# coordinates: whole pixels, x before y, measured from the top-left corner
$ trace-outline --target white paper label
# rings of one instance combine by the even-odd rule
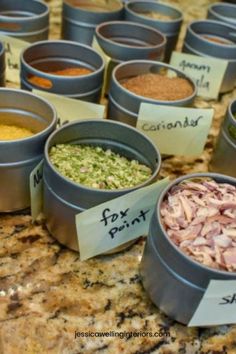
[[[226,69],[228,65],[228,61],[226,60],[208,57],[203,57],[185,53],[173,52],[171,57],[170,64],[179,69],[190,76],[195,82],[197,86],[198,90],[198,95],[207,98],[217,99],[221,85]]]
[[[147,234],[151,216],[152,216],[157,199],[160,193],[169,183],[169,179],[166,178],[149,186],[124,195],[107,202],[94,207],[76,215],[76,223],[80,254],[80,259],[85,260],[113,249],[142,235]]]
[[[20,82],[19,69],[20,71],[20,57],[21,51],[29,45],[29,43],[12,37],[6,36],[0,34],[0,41],[5,44],[4,45],[5,50],[6,66],[6,80],[19,84]]]
[[[62,125],[68,122],[76,120],[91,119],[101,119],[104,117],[105,107],[104,105],[97,104],[83,101],[75,99],[65,97],[61,95],[58,95],[39,90],[34,89],[33,92],[38,95],[46,99],[54,105],[57,111],[59,119],[59,125]]]
[[[236,280],[211,280],[193,316],[188,325],[189,327],[198,326],[208,326],[230,324],[236,324]]]
[[[165,106],[151,104],[145,103],[141,103],[137,123],[137,129],[141,131],[146,135],[150,137],[152,141],[156,144],[161,153],[166,154],[187,155],[197,155],[201,154],[204,148],[211,125],[214,111],[213,109],[200,109]]]
[[[30,176],[30,190],[31,208],[31,212],[32,220],[35,221],[35,220],[40,213],[41,213],[43,205],[43,159],[34,169],[31,173]]]

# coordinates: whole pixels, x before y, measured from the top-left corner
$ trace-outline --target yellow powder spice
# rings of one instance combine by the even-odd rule
[[[24,128],[13,125],[10,125],[0,124],[0,140],[15,140],[25,138],[34,135],[29,129]]]

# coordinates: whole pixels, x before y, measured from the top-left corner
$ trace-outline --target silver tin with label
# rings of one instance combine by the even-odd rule
[[[236,30],[234,27],[218,21],[210,20],[201,20],[192,22],[188,27],[186,35],[184,42],[183,48],[183,52],[200,56],[206,57],[206,64],[207,62],[207,57],[227,60],[228,63],[220,90],[220,93],[224,93],[233,89],[236,81]],[[221,43],[218,41],[224,41]],[[207,36],[207,40],[205,36]],[[225,40],[225,44],[223,43]]]
[[[105,120],[89,120],[85,121],[79,121],[68,124],[62,127],[52,134],[48,140],[45,147],[44,184],[44,211],[47,226],[52,235],[63,244],[75,250],[78,250],[78,245],[75,221],[75,215],[87,209],[125,194],[147,185],[155,181],[159,171],[161,163],[160,153],[149,139],[135,129],[124,124]],[[49,155],[50,148],[59,143],[78,143],[100,146],[105,149],[109,149],[131,159],[136,159],[152,168],[152,175],[143,183],[131,188],[109,190],[92,188],[81,184],[76,183],[61,175],[51,163]]]
[[[34,42],[46,39],[48,38],[49,28],[49,8],[46,3],[35,0],[1,0],[0,9],[0,33],[5,35],[10,36],[29,42]]]
[[[134,60],[125,62],[117,66],[113,71],[112,76],[109,94],[108,111],[108,118],[119,121],[135,126],[137,121],[139,109],[142,102],[161,105],[182,106],[190,106],[193,102],[197,91],[195,83],[186,74],[170,65],[159,62],[144,60]],[[125,80],[142,74],[153,73],[161,73],[163,70],[170,71],[176,75],[186,79],[191,83],[193,90],[192,94],[184,99],[172,101],[165,101],[157,100],[137,95],[128,90],[121,85],[121,82]]]
[[[44,41],[33,44],[27,47],[21,54],[21,88],[29,90],[38,89],[62,95],[87,101],[96,102],[100,100],[101,91],[103,83],[104,65],[102,57],[92,48],[88,46],[69,41]],[[92,70],[92,72],[86,75],[68,76],[53,74],[56,71],[71,68],[77,68],[82,67]],[[44,80],[47,84],[47,88],[29,80],[33,77]]]
[[[141,23],[155,28],[163,33],[167,38],[167,42],[165,54],[165,61],[168,63],[172,52],[175,48],[177,43],[180,30],[183,19],[182,12],[177,8],[171,5],[155,1],[150,1],[136,0],[134,1],[130,1],[125,4],[125,19],[128,21],[132,21]],[[156,13],[166,17],[160,18],[152,18],[147,14],[154,14]]]
[[[202,177],[212,177],[216,182],[223,183],[228,183],[236,186],[236,179],[223,175],[207,173],[199,173],[181,177],[174,181],[163,191],[158,200],[151,222],[148,236],[143,255],[140,269],[142,281],[145,289],[154,303],[166,314],[173,319],[182,323],[188,324],[194,313],[211,279],[236,280],[236,272],[231,272],[223,271],[208,267],[202,264],[197,262],[186,255],[174,244],[167,234],[161,222],[160,211],[161,204],[164,198],[170,189],[184,180],[189,178]]]
[[[96,2],[89,0],[80,1],[76,0],[63,0],[62,23],[62,38],[86,44],[91,45],[93,38],[96,26],[103,22],[123,19],[123,4],[118,0],[108,0],[103,3]]]
[[[30,93],[20,90],[0,88],[0,120],[1,124],[14,125],[29,129],[35,134],[27,138],[15,140],[0,140],[0,212],[8,212],[23,209],[30,206],[29,175],[43,157],[44,144],[51,132],[56,128],[57,118],[56,112],[52,105],[45,100]]]
[[[209,167],[211,171],[222,173],[226,174],[230,176],[236,177],[236,99],[229,106],[226,115],[225,119],[222,125],[221,129],[213,154]]]

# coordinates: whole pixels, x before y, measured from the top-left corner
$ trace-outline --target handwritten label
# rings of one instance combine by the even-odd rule
[[[54,105],[57,111],[59,118],[59,126],[71,121],[85,119],[102,119],[104,115],[105,110],[105,106],[103,105],[87,102],[66,97],[34,89],[33,92],[38,95],[46,99]]]
[[[31,208],[31,212],[32,220],[35,221],[38,215],[41,213],[43,205],[43,159],[34,169],[31,173],[30,176],[30,190]]]
[[[137,129],[141,130],[145,135],[149,136],[159,149],[161,153],[166,154],[187,155],[197,155],[201,154],[204,148],[213,117],[214,109],[200,109],[165,106],[143,103],[142,103],[140,107],[137,123]]]
[[[220,59],[208,57],[203,57],[185,53],[173,52],[171,57],[170,64],[179,69],[190,76],[195,82],[197,86],[198,91],[198,95],[207,98],[217,99],[225,72],[228,65],[228,61]]]
[[[20,71],[20,57],[21,51],[29,45],[30,44],[26,42],[12,37],[1,35],[0,36],[0,40],[4,45],[5,50],[6,66],[6,79],[9,81],[19,84],[20,82],[19,69]]]
[[[195,312],[188,325],[189,327],[198,326],[224,325],[225,324],[236,324],[236,280],[211,280]]]
[[[76,215],[76,224],[81,260],[85,260],[113,249],[142,235],[147,234],[151,217],[153,213],[157,199],[160,193],[167,185],[169,181],[168,178],[166,178],[149,186],[124,195],[107,202],[94,207]]]

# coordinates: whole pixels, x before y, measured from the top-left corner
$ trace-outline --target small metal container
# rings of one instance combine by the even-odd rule
[[[158,62],[145,60],[136,60],[132,61],[128,61],[118,65],[113,71],[112,76],[109,95],[108,110],[108,116],[110,119],[117,120],[136,127],[136,125],[141,102],[161,105],[182,106],[188,106],[192,104],[197,91],[196,86],[193,80],[189,78],[186,74],[170,65]],[[163,70],[170,71],[176,75],[184,78],[190,82],[193,88],[193,92],[192,95],[180,100],[170,101],[165,101],[157,100],[137,95],[128,90],[121,85],[122,81],[142,74],[153,73],[161,73]]]
[[[0,33],[5,35],[10,36],[29,42],[34,42],[46,39],[48,38],[49,28],[49,8],[47,4],[43,2],[34,0],[1,0],[0,9]]]
[[[165,61],[168,63],[172,52],[175,48],[177,43],[180,30],[183,19],[182,12],[176,7],[159,2],[151,0],[152,1],[146,0],[147,1],[139,0],[130,1],[125,4],[125,20],[130,21],[138,22],[155,28],[165,34],[167,38],[167,42],[165,54]],[[164,19],[152,18],[148,16],[148,13],[152,13],[154,12],[166,16],[170,16],[170,19]]]
[[[29,90],[38,89],[87,101],[96,102],[100,100],[101,91],[103,83],[104,66],[104,62],[100,54],[99,54],[91,47],[73,42],[67,41],[42,41],[29,46],[21,53],[21,71],[20,75],[21,79],[21,88]],[[78,76],[66,76],[53,74],[53,72],[69,68],[75,68],[78,67],[82,67],[93,70],[89,74]],[[45,88],[29,81],[33,77],[46,80],[47,84],[47,88]]]
[[[224,93],[229,91],[233,89],[236,81],[236,35],[235,37],[236,29],[232,26],[228,25],[218,21],[210,20],[201,20],[193,22],[188,26],[186,36],[184,42],[183,48],[183,52],[200,56],[207,57],[211,57],[221,59],[228,60],[228,64],[223,80],[220,90],[220,93]],[[225,44],[220,43],[204,38],[206,34],[209,38],[212,37],[218,38],[224,40],[229,43]]]
[[[91,45],[93,38],[96,26],[103,22],[123,19],[123,4],[118,0],[108,0],[104,3],[97,1],[85,0],[81,1],[77,0],[63,0],[62,25],[62,38],[86,44]]]
[[[44,184],[44,212],[46,219],[46,224],[51,234],[63,244],[77,251],[78,247],[75,222],[75,215],[87,209],[117,197],[135,190],[151,183],[157,178],[161,163],[161,159],[160,154],[151,141],[137,130],[124,124],[103,120],[92,120],[88,121],[79,121],[68,124],[62,127],[52,134],[48,140],[45,147]],[[152,176],[143,183],[131,188],[112,190],[97,189],[78,184],[59,174],[50,161],[49,154],[50,148],[54,145],[60,143],[79,143],[93,145],[111,149],[111,150],[131,159],[136,159],[152,168]]]
[[[224,175],[207,173],[200,173],[196,174],[188,175],[179,178],[173,182],[163,191],[158,200],[156,208],[151,221],[149,232],[142,259],[140,269],[142,281],[145,289],[154,303],[166,314],[173,319],[184,324],[188,324],[194,313],[210,281],[214,279],[231,280],[236,279],[236,273],[227,272],[208,267],[202,264],[197,262],[186,255],[173,243],[166,233],[162,225],[160,215],[160,207],[163,199],[171,188],[186,179],[197,177],[212,177],[216,182],[223,183],[228,183],[236,186],[236,179]]]
[[[6,66],[5,61],[5,51],[3,43],[0,42],[0,86],[5,86],[5,64]]]
[[[107,86],[106,92],[108,90],[112,72],[115,66],[124,61],[136,59],[146,59],[162,61],[164,57],[164,53],[166,44],[166,37],[160,32],[151,27],[133,22],[121,21],[110,21],[98,25],[95,32],[97,40],[103,50],[111,59],[109,64],[106,87]]]
[[[230,176],[236,177],[236,162],[235,164],[236,158],[236,99],[229,106],[226,115],[225,119],[222,125],[221,129],[211,161],[209,167],[211,171],[216,172],[223,173]]]
[[[30,93],[20,90],[0,88],[0,124],[16,125],[20,127],[28,128],[34,132],[33,136],[22,139],[6,141],[0,141],[0,212],[9,212],[23,209],[30,206],[29,176],[31,172],[43,157],[43,151],[45,142],[52,131],[56,128],[57,116],[54,107],[45,100]]]
[[[211,5],[210,5],[208,9],[208,11],[207,18],[210,19],[219,21],[232,25],[236,26],[236,5],[230,4],[215,3]]]

